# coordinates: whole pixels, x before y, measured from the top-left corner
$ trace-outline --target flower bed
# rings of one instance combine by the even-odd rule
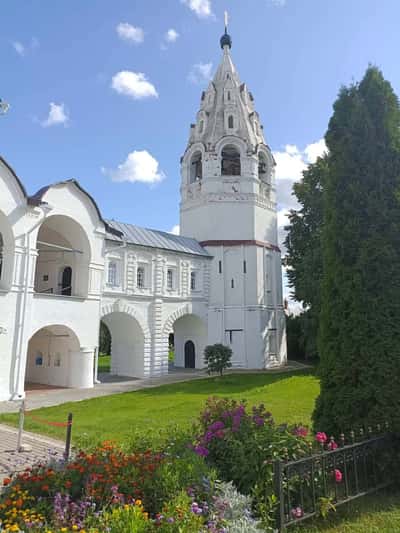
[[[228,399],[209,398],[193,431],[188,435],[182,432],[170,436],[163,442],[153,442],[151,448],[145,440],[132,442],[124,450],[110,442],[77,453],[70,463],[51,461],[47,464],[28,469],[12,478],[4,480],[4,491],[0,499],[0,532],[65,533],[76,531],[83,533],[154,533],[206,533],[273,531],[279,499],[274,491],[274,466],[278,460],[292,461],[309,456],[314,439],[319,448],[334,452],[337,448],[336,442],[320,432],[311,440],[304,426],[275,425],[271,415],[263,405],[248,407],[246,403]],[[302,518],[304,509],[294,501],[289,511],[293,519]],[[332,471],[333,484],[342,484],[343,472],[336,466]]]

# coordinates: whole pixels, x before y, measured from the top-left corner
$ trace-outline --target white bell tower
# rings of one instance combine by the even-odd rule
[[[254,106],[253,96],[240,80],[230,55],[232,41],[227,32],[227,19],[221,41],[222,59],[214,78],[202,96],[196,124],[191,124],[189,142],[181,162],[181,193],[180,234],[198,239],[212,256],[208,328],[208,343],[220,342],[233,348],[233,365],[238,367],[263,368],[286,364],[285,320],[282,295],[281,256],[278,245],[276,200],[274,176],[275,163],[270,149],[264,140],[263,127]]]

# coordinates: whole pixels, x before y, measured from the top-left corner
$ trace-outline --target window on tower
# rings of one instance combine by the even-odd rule
[[[193,183],[202,179],[202,156],[201,152],[197,152],[192,156],[190,166],[190,183]]]
[[[241,174],[241,169],[240,154],[235,146],[229,145],[224,147],[222,151],[221,168],[221,174],[229,176],[237,176]]]
[[[145,271],[144,267],[141,266],[137,268],[137,287],[140,288],[144,288],[145,286]]]
[[[268,173],[267,172],[267,161],[266,157],[263,153],[259,153],[259,160],[258,169],[259,179],[265,181],[267,180]]]
[[[228,120],[228,127],[229,129],[233,129],[234,127],[234,117],[231,115],[229,115]]]

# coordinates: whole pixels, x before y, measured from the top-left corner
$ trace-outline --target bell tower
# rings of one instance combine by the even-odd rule
[[[254,99],[246,84],[241,82],[231,58],[232,39],[228,33],[226,15],[225,32],[221,38],[222,58],[213,80],[202,94],[196,123],[191,125],[188,144],[181,161],[181,191],[180,224],[181,234],[197,239],[212,256],[208,327],[209,343],[224,343],[233,349],[233,365],[238,367],[263,368],[284,364],[286,360],[285,320],[282,297],[281,257],[278,245],[276,199],[273,155],[264,138],[263,127],[254,106]]]

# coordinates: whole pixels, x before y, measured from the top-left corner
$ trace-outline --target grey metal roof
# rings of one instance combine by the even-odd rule
[[[106,220],[107,224],[114,230],[122,232],[123,236],[120,238],[116,235],[107,231],[106,238],[110,240],[143,246],[203,256],[207,257],[211,257],[209,253],[194,239],[156,230],[139,227],[135,225],[123,223],[112,220]]]

